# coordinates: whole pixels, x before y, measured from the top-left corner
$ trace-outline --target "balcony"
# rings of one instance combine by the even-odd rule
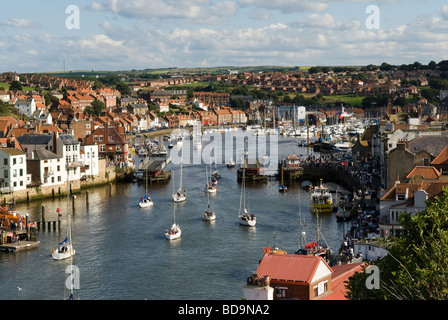
[[[388,225],[394,225],[398,226],[401,224],[397,221],[392,221],[390,218],[390,216],[380,216],[379,219],[379,224]]]

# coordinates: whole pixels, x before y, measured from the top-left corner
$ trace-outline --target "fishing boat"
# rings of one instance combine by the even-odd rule
[[[300,229],[300,248],[294,253],[301,255],[310,255],[319,256],[323,258],[326,262],[332,265],[332,257],[333,253],[326,242],[321,232],[319,225],[319,217],[317,212],[316,220],[317,236],[317,242],[313,241],[309,242],[306,242],[306,232],[304,231],[304,227],[306,230],[306,225],[304,224],[302,214],[300,202],[300,195],[299,198],[299,207],[300,211],[299,215]],[[322,236],[324,244],[321,244],[321,238]]]
[[[242,189],[241,194],[240,201],[240,205],[238,215],[238,217],[240,225],[249,226],[251,227],[256,225],[256,217],[252,212],[252,214],[247,211],[245,204],[245,169],[243,169]]]
[[[180,227],[177,223],[176,225],[175,214],[175,206],[173,206],[173,223],[170,229],[165,231],[165,235],[166,239],[170,240],[174,240],[180,238],[182,232]]]
[[[181,159],[180,170],[180,182],[178,190],[175,194],[172,195],[174,202],[178,203],[186,200],[186,190],[182,188],[182,173],[183,163]],[[173,182],[173,189],[174,187],[174,180]]]
[[[51,249],[51,253],[54,260],[63,260],[71,257],[75,254],[75,250],[72,241],[71,219],[69,201],[69,177],[67,173],[67,217],[68,221],[66,233],[66,238],[62,241],[58,243],[58,247],[55,249]],[[69,172],[69,170],[66,171]]]
[[[310,196],[311,210],[314,213],[331,213],[333,210],[333,198],[328,188],[324,186],[320,178],[320,184],[314,188]]]
[[[343,222],[351,220],[352,217],[351,216],[350,212],[349,212],[345,209],[340,206],[338,206],[338,209],[336,214],[335,215],[338,223],[339,222]]]
[[[153,206],[153,202],[151,198],[148,195],[148,177],[147,170],[145,170],[146,174],[145,181],[146,185],[145,186],[145,195],[139,199],[139,206],[142,208],[149,207]]]

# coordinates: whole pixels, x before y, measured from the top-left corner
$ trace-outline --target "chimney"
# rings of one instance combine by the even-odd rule
[[[397,143],[396,149],[399,150],[405,150],[407,147],[407,141],[404,139],[400,139]]]

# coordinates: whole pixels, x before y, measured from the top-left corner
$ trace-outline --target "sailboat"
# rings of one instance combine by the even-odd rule
[[[232,159],[227,163],[227,167],[230,168],[235,167],[235,161]]]
[[[216,217],[215,213],[211,210],[210,206],[209,197],[209,193],[207,193],[207,201],[208,199],[207,208],[203,213],[202,216],[203,220],[209,221],[213,221],[217,218]]]
[[[206,186],[205,191],[208,193],[215,193],[217,192],[217,188],[215,183],[212,181],[212,177],[210,177],[210,181],[207,171],[207,165],[206,167]]]
[[[186,200],[186,190],[184,189],[182,189],[182,176],[183,162],[181,158],[180,175],[180,184],[177,193],[176,193],[172,195],[174,202],[178,203]],[[174,186],[174,180],[173,182],[173,188]]]
[[[331,265],[332,261],[332,255],[333,253],[324,239],[325,244],[324,246],[320,244],[320,235],[323,238],[319,225],[319,217],[317,212],[316,218],[317,238],[317,242],[311,241],[313,242],[307,242],[304,246],[303,244],[305,237],[305,233],[302,228],[303,228],[302,213],[300,203],[300,195],[299,197],[300,219],[301,234],[300,243],[300,248],[296,252],[296,254],[307,255],[321,256],[325,261]]]
[[[150,207],[153,206],[153,202],[149,196],[148,195],[148,180],[147,169],[146,171],[146,176],[145,180],[146,184],[145,189],[145,195],[141,198],[139,200],[139,206],[142,208],[146,207]]]
[[[170,229],[165,231],[165,235],[166,239],[171,240],[177,239],[180,238],[182,232],[181,229],[177,223],[176,225],[175,214],[175,206],[173,206],[173,223]]]
[[[279,187],[279,192],[286,192],[287,190],[287,188],[285,184],[284,186],[283,177],[283,167],[282,165],[281,172],[281,185]]]
[[[239,222],[241,225],[250,226],[255,226],[256,222],[256,217],[254,214],[250,214],[246,208],[245,205],[245,169],[243,169],[242,189],[241,193],[240,204],[238,215]]]
[[[67,212],[68,218],[67,233],[66,238],[62,241],[58,243],[58,245],[57,249],[53,249],[51,250],[52,256],[54,260],[61,260],[65,259],[70,258],[75,254],[75,250],[72,243],[71,221],[71,217],[69,209],[69,170],[67,170]]]

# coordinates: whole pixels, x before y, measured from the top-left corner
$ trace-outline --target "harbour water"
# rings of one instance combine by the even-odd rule
[[[184,203],[174,204],[171,195],[179,183],[180,166],[172,162],[165,170],[172,170],[172,178],[168,183],[152,185],[148,191],[155,205],[150,208],[139,208],[138,199],[145,194],[145,184],[136,182],[112,184],[111,188],[107,186],[89,189],[88,205],[84,191],[76,196],[74,211],[69,204],[72,215],[73,242],[76,249],[74,264],[78,267],[80,288],[76,291],[80,299],[97,300],[178,300],[182,299],[199,300],[237,300],[243,298],[242,288],[246,282],[246,278],[255,270],[263,254],[263,247],[276,246],[292,254],[299,248],[300,240],[299,214],[301,210],[306,229],[306,241],[316,241],[316,216],[310,212],[309,195],[299,184],[289,186],[287,193],[278,192],[279,180],[273,178],[264,183],[246,184],[246,205],[257,217],[257,225],[251,228],[239,225],[237,219],[242,186],[237,182],[237,167],[227,168],[225,163],[218,165],[221,176],[218,186],[218,193],[210,195],[210,204],[217,217],[215,222],[204,221],[201,216],[207,205],[205,164],[184,164],[183,169],[183,185],[187,192],[187,199]],[[40,244],[37,249],[16,253],[0,253],[0,300],[43,299],[64,299],[65,282],[68,276],[65,271],[69,261],[53,261],[50,252],[65,236],[65,223],[60,231],[40,231],[38,237]],[[23,214],[28,213],[31,220],[40,220],[42,208],[44,204],[47,220],[57,220],[57,208],[61,208],[64,214],[67,210],[67,201],[64,197],[16,205],[17,211]],[[325,240],[336,253],[348,226],[336,222],[335,215],[319,215],[320,228]],[[278,147],[280,157],[293,153],[306,156],[311,150],[298,147],[296,139],[279,136]],[[171,226],[173,219],[173,206],[176,206],[176,222],[182,227],[182,238],[170,242],[164,238],[164,231]]]

